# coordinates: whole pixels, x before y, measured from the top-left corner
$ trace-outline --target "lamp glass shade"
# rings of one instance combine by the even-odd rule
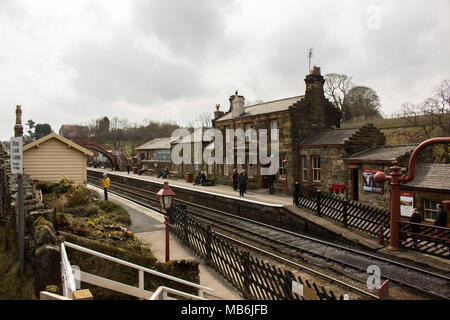
[[[167,195],[161,198],[165,199],[163,200],[164,204],[164,208],[167,210],[168,208],[169,210],[172,204],[173,196],[169,195]]]

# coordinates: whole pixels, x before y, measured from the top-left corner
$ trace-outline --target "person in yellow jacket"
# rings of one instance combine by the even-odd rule
[[[110,179],[107,175],[107,173],[103,173],[103,179],[101,180],[103,188],[104,188],[104,199],[105,201],[108,200],[108,190],[110,186]]]

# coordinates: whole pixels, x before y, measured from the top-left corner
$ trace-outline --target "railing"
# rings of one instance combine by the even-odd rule
[[[64,296],[71,299],[72,297],[72,293],[77,289],[74,277],[72,268],[68,259],[64,243],[61,243],[60,247],[61,249],[61,266],[62,286],[63,296]]]
[[[63,278],[64,296],[71,297],[72,293],[75,289],[75,281],[74,276],[70,277],[69,273],[72,269],[67,258],[65,247],[68,247],[74,249],[117,263],[136,269],[138,272],[138,287],[131,286],[98,276],[82,271],[78,271],[80,276],[80,281],[103,287],[112,290],[133,296],[142,299],[149,299],[154,296],[154,293],[144,289],[144,274],[147,273],[198,289],[198,296],[196,296],[173,289],[165,287],[165,292],[175,293],[176,290],[178,296],[179,295],[189,298],[204,299],[204,291],[214,291],[213,289],[191,282],[166,274],[144,267],[98,252],[90,249],[67,242],[63,242],[61,246],[63,270]]]
[[[399,230],[402,247],[423,252],[430,254],[448,258],[450,257],[450,228],[433,226],[424,224],[415,223],[404,221],[399,221]]]
[[[205,298],[193,295],[170,288],[164,286],[160,286],[154,293],[150,298],[149,300],[168,300],[172,299],[168,297],[168,293],[174,294],[175,295],[180,296],[194,300],[207,300]]]
[[[249,253],[238,249],[223,237],[214,232],[211,228],[206,226],[190,215],[184,205],[174,205],[168,212],[171,225],[171,230],[186,246],[200,257],[225,279],[243,294],[246,299],[282,300],[291,299],[305,299],[292,291],[293,282],[299,283],[315,292],[316,299],[325,300],[334,300],[338,299],[332,291],[327,291],[324,287],[320,287],[316,284],[295,276],[292,272],[278,268],[253,256]],[[345,298],[340,296],[341,300]]]
[[[358,202],[348,200],[330,193],[317,190],[311,185],[305,185],[296,182],[293,197],[293,203],[298,206],[309,210],[320,216],[337,222],[346,227],[358,230],[378,237],[381,225],[383,228],[383,236],[389,239],[389,228],[390,216],[388,211],[362,204]]]

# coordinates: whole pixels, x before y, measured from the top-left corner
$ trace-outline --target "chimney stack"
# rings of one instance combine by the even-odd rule
[[[238,95],[238,91],[236,90],[234,95],[230,96],[229,100],[230,102],[230,111],[232,112],[232,116],[233,118],[238,117],[244,113],[244,110],[245,100],[244,96]]]
[[[321,73],[320,67],[314,66],[310,73],[306,76],[305,80],[306,86],[305,96],[307,96],[315,92],[319,93],[320,95],[324,95],[323,90],[323,86],[325,81]]]
[[[216,104],[216,111],[214,113],[214,118],[215,120],[223,116],[224,114],[224,112],[223,111],[219,111],[220,107],[220,104]]]

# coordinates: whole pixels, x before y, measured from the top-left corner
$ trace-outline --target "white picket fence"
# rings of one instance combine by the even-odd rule
[[[207,300],[204,296],[204,291],[214,291],[213,289],[191,282],[141,266],[92,250],[69,242],[63,242],[61,245],[61,257],[62,255],[61,267],[63,290],[63,294],[65,298],[72,299],[74,291],[80,288],[79,283],[84,282],[88,283],[119,292],[142,299],[157,300],[175,300],[167,295],[168,293],[190,299],[199,300]],[[125,284],[109,279],[85,272],[71,266],[66,251],[66,247],[72,248],[104,259],[130,267],[136,269],[138,273],[138,282],[137,287]],[[153,275],[198,289],[198,296],[163,286],[159,287],[154,293],[144,289],[144,274],[147,273]]]

